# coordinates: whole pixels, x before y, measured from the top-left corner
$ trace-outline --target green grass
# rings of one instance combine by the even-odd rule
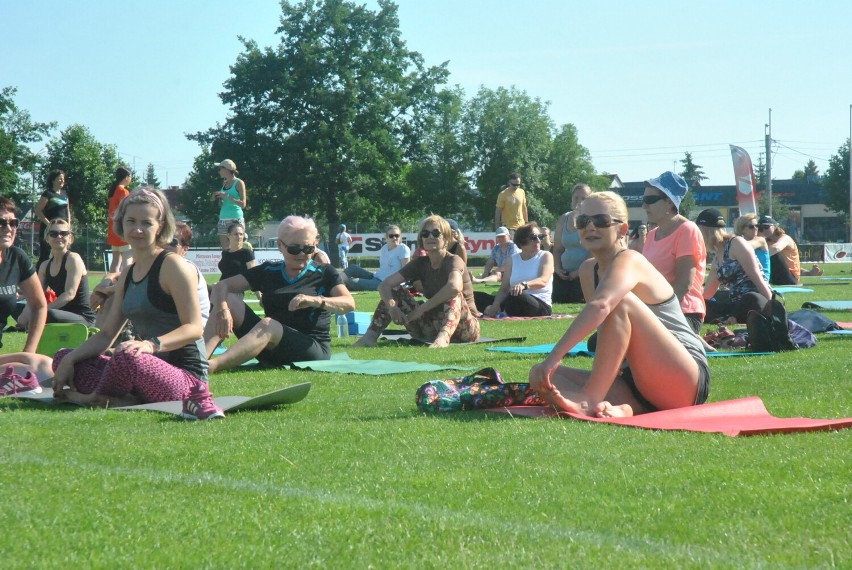
[[[0,552],[3,568],[110,567],[465,568],[469,567],[806,568],[850,567],[852,431],[733,438],[712,434],[652,431],[566,420],[527,420],[473,412],[437,417],[424,416],[414,407],[414,391],[436,373],[378,377],[249,369],[213,376],[214,393],[254,395],[303,381],[313,381],[313,390],[304,402],[272,411],[239,413],[217,422],[184,422],[162,414],[52,408],[24,402],[0,401],[1,523],[6,530]],[[836,418],[852,416],[850,338],[822,335],[816,348],[764,357],[711,360],[711,401],[758,395],[775,415]],[[539,357],[487,352],[483,345],[437,349],[389,346],[358,350],[335,338],[334,351],[347,351],[352,358],[394,359],[498,368],[509,380],[522,381]],[[554,342],[571,322],[564,321],[482,322],[487,336],[527,336],[529,344]],[[852,299],[852,282],[837,282],[808,294],[787,294],[789,311],[812,299]],[[376,293],[355,294],[359,311],[373,310]],[[6,333],[4,351],[19,350],[24,335]],[[832,275],[852,276],[852,264],[827,266]],[[852,313],[826,313],[837,321],[852,321]],[[558,312],[577,312],[579,306],[557,306]],[[589,368],[590,359],[576,358],[571,363]]]

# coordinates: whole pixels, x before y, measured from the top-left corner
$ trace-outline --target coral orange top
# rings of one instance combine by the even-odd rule
[[[113,246],[126,246],[127,242],[123,240],[122,236],[115,234],[113,216],[122,200],[129,195],[129,191],[124,186],[119,185],[109,200],[108,207],[108,227],[107,244]]]

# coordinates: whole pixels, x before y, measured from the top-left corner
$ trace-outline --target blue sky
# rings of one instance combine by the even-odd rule
[[[450,80],[472,96],[479,87],[516,86],[548,102],[555,124],[574,123],[598,170],[619,174],[624,181],[644,180],[670,168],[688,149],[710,178],[705,184],[733,184],[734,178],[728,143],[746,147],[755,162],[763,148],[764,128],[772,108],[773,178],[786,178],[812,158],[822,171],[849,135],[852,98],[852,65],[848,26],[852,18],[852,4],[845,0],[802,2],[787,1],[640,2],[578,3],[566,1],[401,0],[399,12],[402,37],[432,65],[449,60]],[[0,2],[0,20],[6,22],[0,55],[0,86],[17,86],[17,103],[39,121],[57,120],[61,129],[78,122],[89,127],[101,142],[116,145],[126,162],[140,171],[153,162],[161,182],[182,183],[199,149],[183,134],[207,129],[228,116],[217,95],[241,49],[238,35],[273,46],[280,13],[278,1],[148,0],[125,4],[106,0]]]

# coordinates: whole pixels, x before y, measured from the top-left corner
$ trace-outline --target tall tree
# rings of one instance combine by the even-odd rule
[[[844,213],[849,217],[850,197],[850,140],[848,139],[829,160],[829,165],[823,182],[823,186],[827,192],[826,206],[835,212]]]
[[[700,186],[701,181],[707,179],[702,169],[702,166],[694,163],[691,152],[687,151],[686,150],[684,158],[680,160],[683,167],[683,169],[679,174],[686,180],[690,187]]]
[[[497,195],[512,171],[521,173],[523,186],[528,193],[542,199],[550,191],[545,173],[554,125],[548,114],[548,104],[513,86],[509,88],[500,87],[495,90],[482,87],[468,103],[465,115],[465,140],[473,155],[473,179],[477,194],[474,200],[476,206],[478,219],[484,223],[483,227],[491,227]]]
[[[115,170],[121,163],[116,148],[99,142],[85,126],[75,124],[68,127],[55,139],[48,144],[47,158],[42,170],[43,175],[53,169],[63,169],[67,176],[66,188],[71,206],[74,223],[77,227],[90,226],[106,233],[107,199],[107,188],[112,183]]]
[[[819,170],[815,162],[811,158],[802,170],[795,170],[792,176],[792,179],[804,182],[817,182],[819,178]]]
[[[0,195],[12,198],[18,202],[31,198],[31,192],[22,188],[20,184],[22,176],[26,174],[32,176],[36,169],[38,156],[26,145],[42,141],[57,126],[55,122],[48,123],[34,122],[27,111],[18,108],[14,100],[17,90],[13,87],[4,87],[0,92]]]
[[[154,166],[151,162],[147,165],[146,172],[144,182],[146,185],[151,186],[156,188],[160,188],[160,181],[156,175]]]
[[[277,217],[292,213],[320,214],[334,230],[339,222],[384,222],[405,202],[401,192],[407,157],[423,129],[424,117],[436,102],[436,87],[447,80],[446,65],[426,68],[419,53],[407,49],[401,37],[396,5],[388,0],[379,0],[377,12],[348,0],[306,0],[299,4],[281,1],[280,42],[275,48],[262,48],[254,41],[243,39],[244,51],[233,66],[220,99],[230,108],[226,123],[188,137],[209,146],[215,156],[234,158],[246,180],[251,217],[265,214]]]
[[[764,156],[762,152],[758,156],[758,162],[754,167],[757,189],[762,191],[766,186],[766,165],[764,161]]]
[[[589,151],[579,143],[578,131],[573,124],[564,124],[553,138],[547,158],[544,176],[550,191],[540,196],[549,211],[557,217],[570,209],[571,201],[571,191],[577,183],[585,183],[598,190],[606,189],[608,185],[608,178],[596,174]]]

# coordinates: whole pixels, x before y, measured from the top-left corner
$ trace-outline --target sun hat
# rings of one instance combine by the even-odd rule
[[[217,167],[222,167],[232,172],[237,171],[237,167],[234,161],[230,159],[226,159],[214,165]]]
[[[459,231],[459,225],[454,219],[446,218],[446,220],[449,225],[453,231]]]
[[[672,171],[666,171],[656,178],[652,178],[645,181],[645,185],[653,187],[659,190],[669,198],[678,209],[689,188],[685,179]]]
[[[726,226],[725,219],[719,210],[713,208],[702,210],[695,221],[696,225],[714,228],[722,228]]]
[[[498,227],[495,233],[497,237],[498,236],[509,235],[510,233],[507,227],[503,226],[499,226],[501,227]]]

